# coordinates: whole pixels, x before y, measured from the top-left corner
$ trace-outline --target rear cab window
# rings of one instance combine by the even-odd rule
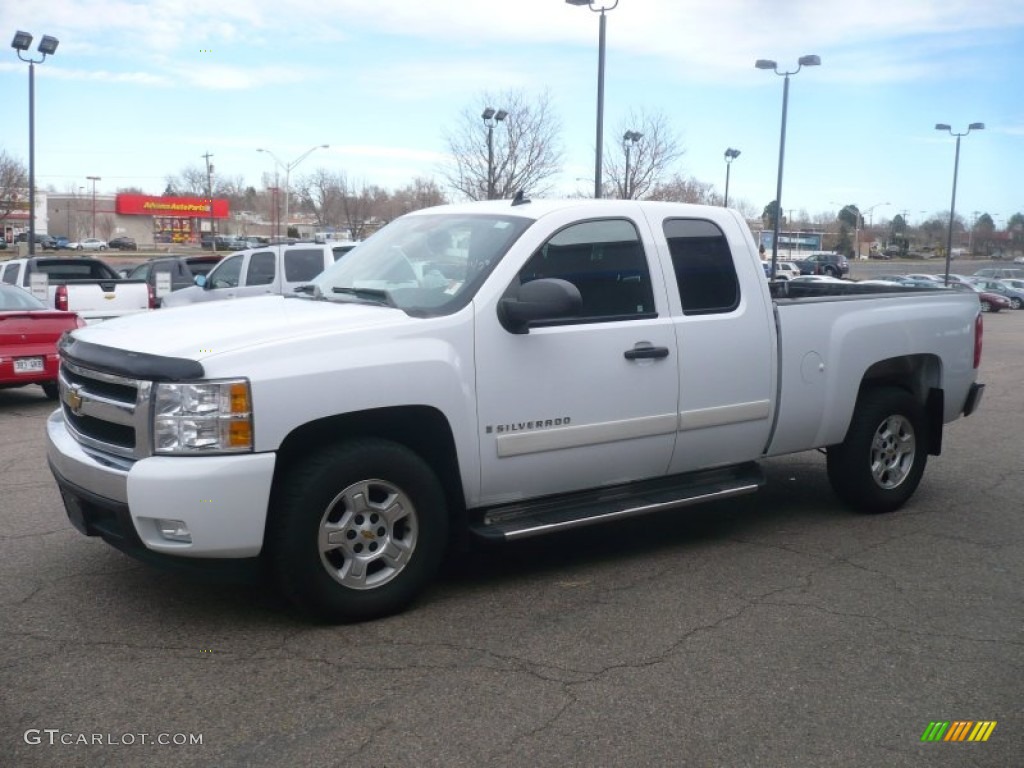
[[[684,315],[697,315],[732,312],[740,305],[740,289],[733,259],[726,237],[717,225],[707,220],[674,218],[663,221],[663,229],[669,248]]]
[[[286,250],[284,254],[284,278],[286,283],[303,283],[308,282],[325,270],[325,253],[322,247],[316,248],[299,248]]]

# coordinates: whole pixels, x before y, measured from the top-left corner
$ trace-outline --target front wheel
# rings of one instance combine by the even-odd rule
[[[827,450],[827,469],[830,482],[839,498],[858,511],[869,513],[891,512],[903,505],[914,493],[922,477],[927,459],[927,427],[923,408],[907,391],[893,387],[866,389],[860,395],[844,442]]]
[[[1011,308],[1017,310],[1021,309],[1022,305],[1022,300],[1016,297],[1010,298]]]
[[[358,621],[384,616],[402,610],[426,588],[438,569],[447,543],[448,517],[444,491],[432,469],[419,455],[399,444],[383,440],[369,439],[344,442],[307,457],[285,474],[275,490],[268,531],[272,568],[281,590],[301,610],[326,621]]]

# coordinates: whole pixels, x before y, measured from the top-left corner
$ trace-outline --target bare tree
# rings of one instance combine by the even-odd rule
[[[552,185],[549,180],[561,170],[562,152],[559,140],[561,125],[551,106],[550,95],[545,92],[531,102],[521,91],[507,91],[499,94],[483,93],[477,100],[477,106],[463,111],[456,126],[444,134],[451,160],[440,172],[450,187],[470,200],[487,199],[492,178],[495,197],[505,199],[522,190],[539,196],[550,190]],[[481,116],[485,108],[501,109],[508,114],[492,126],[493,163],[489,162],[488,143],[488,128]]]
[[[613,150],[606,148],[603,154],[603,176],[614,187],[617,197],[625,199],[640,199],[662,182],[676,162],[685,152],[664,114],[660,112],[650,113],[642,111],[638,114],[631,111],[619,125],[614,135],[623,139],[616,141]]]
[[[3,150],[0,150],[0,219],[5,219],[14,209],[27,208],[28,188],[28,173],[24,164]]]
[[[652,187],[644,199],[711,205],[720,205],[722,201],[714,190],[714,184],[700,181],[693,177],[685,177],[677,173],[671,178]]]
[[[343,223],[353,240],[363,240],[368,230],[371,225],[375,198],[379,199],[382,189],[375,187],[368,187],[365,182],[361,182],[360,186],[350,185],[346,175],[342,173],[339,177],[341,182],[341,211]]]
[[[296,184],[297,196],[300,204],[311,208],[319,228],[335,226],[342,220],[342,202],[345,192],[345,180],[344,176],[319,167],[310,174],[299,179]]]

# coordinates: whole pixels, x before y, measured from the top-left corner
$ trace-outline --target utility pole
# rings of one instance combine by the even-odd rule
[[[92,232],[91,237],[96,238],[96,182],[102,178],[94,175],[85,177],[92,182]]]
[[[214,220],[214,210],[212,188],[212,176],[214,168],[209,159],[214,156],[208,152],[201,156],[205,159],[208,185],[207,187],[208,197],[211,246],[211,251],[215,253],[216,249],[215,227]]]

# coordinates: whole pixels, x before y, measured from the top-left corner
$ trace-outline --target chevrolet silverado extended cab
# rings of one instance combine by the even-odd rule
[[[981,318],[977,296],[938,288],[918,290],[842,284],[768,284],[744,219],[729,209],[657,202],[576,200],[473,203],[418,211],[397,219],[317,277],[307,295],[276,296],[171,309],[74,331],[61,343],[61,406],[48,420],[48,458],[71,521],[78,529],[148,561],[173,566],[265,570],[300,608],[331,620],[366,619],[402,609],[423,590],[450,549],[481,539],[507,541],[754,492],[763,482],[760,459],[816,448],[827,449],[827,474],[840,499],[863,512],[894,511],[915,493],[929,454],[939,453],[944,424],[971,413],[980,401]]]
[[[145,280],[130,280],[121,278],[114,269],[98,259],[87,257],[31,257],[24,259],[15,259],[1,265],[0,277],[5,282],[33,292],[32,275],[37,274],[46,277],[45,298],[37,296],[49,306],[58,310],[76,312],[87,324],[144,311],[156,305],[153,295]]]

